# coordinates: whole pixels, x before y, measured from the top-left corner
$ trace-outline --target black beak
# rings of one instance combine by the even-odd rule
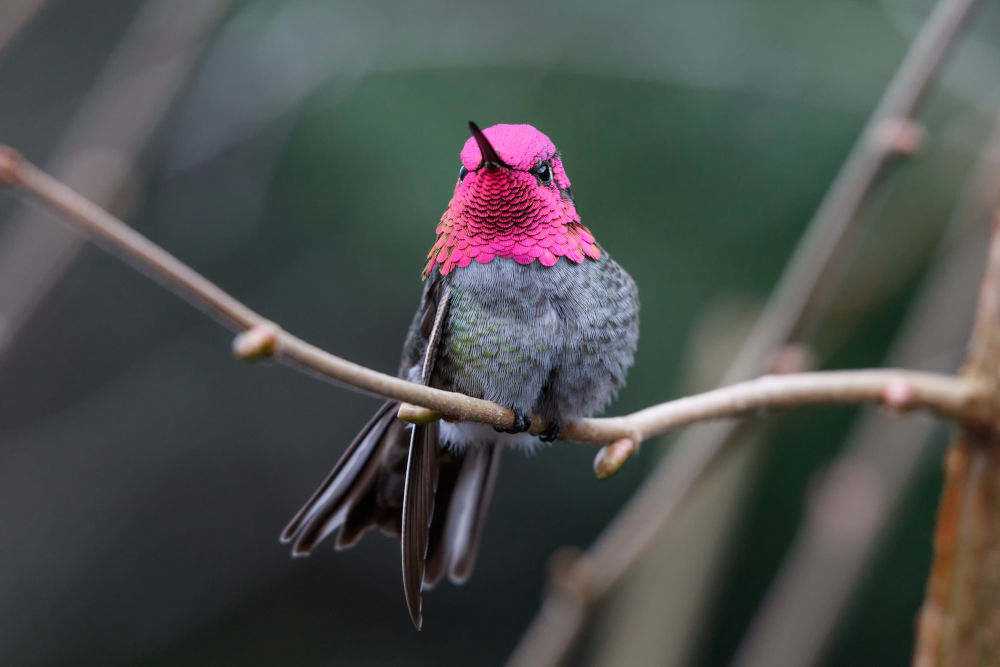
[[[474,122],[470,121],[468,126],[480,149],[483,160],[480,166],[485,166],[491,168],[508,167],[500,158],[481,130]]]

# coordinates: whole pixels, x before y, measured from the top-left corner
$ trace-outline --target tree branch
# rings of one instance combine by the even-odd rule
[[[271,356],[356,389],[433,410],[449,420],[479,422],[508,429],[515,419],[510,409],[491,402],[413,383],[369,369],[328,353],[287,332],[235,298],[106,211],[23,159],[15,150],[0,146],[0,183],[17,186],[55,208],[95,240],[240,334],[234,342],[234,351],[245,360]],[[873,370],[816,372],[764,377],[663,403],[620,417],[585,419],[564,426],[562,438],[604,444],[619,443],[608,452],[613,462],[602,469],[608,475],[644,440],[688,424],[738,415],[761,409],[828,403],[882,403],[898,410],[924,409],[971,426],[989,424],[996,399],[992,385],[968,378],[900,370],[879,369]],[[536,418],[531,431],[539,434],[547,424]]]
[[[47,0],[11,0],[0,7],[0,53],[2,53],[24,27],[28,25],[45,4]]]

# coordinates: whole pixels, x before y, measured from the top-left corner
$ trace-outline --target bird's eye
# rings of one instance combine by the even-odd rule
[[[552,171],[551,166],[548,162],[544,162],[535,169],[535,173],[540,182],[548,184],[552,179]]]
[[[460,181],[464,179],[468,173],[468,170],[463,164],[460,168],[459,172],[459,176],[458,176]]]

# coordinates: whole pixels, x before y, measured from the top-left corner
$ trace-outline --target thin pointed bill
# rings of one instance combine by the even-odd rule
[[[501,159],[482,131],[474,122],[470,121],[469,126],[470,130],[478,145],[482,156],[482,160],[480,167],[484,166],[490,169],[495,169],[501,167],[509,167]]]

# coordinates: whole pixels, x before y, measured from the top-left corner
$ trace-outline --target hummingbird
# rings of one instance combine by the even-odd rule
[[[371,527],[400,537],[404,594],[411,620],[418,631],[422,623],[422,593],[447,577],[460,585],[471,575],[503,448],[528,448],[557,439],[561,425],[599,412],[616,396],[632,363],[638,339],[638,296],[634,281],[608,254],[580,219],[560,153],[547,136],[529,124],[498,124],[482,130],[470,121],[471,134],[460,154],[461,164],[453,196],[436,229],[436,238],[424,264],[422,298],[405,340],[399,372],[404,379],[489,400],[511,408],[515,416],[513,428],[503,431],[481,424],[444,421],[414,425],[397,419],[398,401],[385,402],[355,438],[321,485],[285,528],[280,540],[293,543],[293,556],[307,556],[319,542],[339,528],[335,543],[338,550],[352,545]],[[529,433],[532,414],[545,419],[547,428],[536,436]]]

